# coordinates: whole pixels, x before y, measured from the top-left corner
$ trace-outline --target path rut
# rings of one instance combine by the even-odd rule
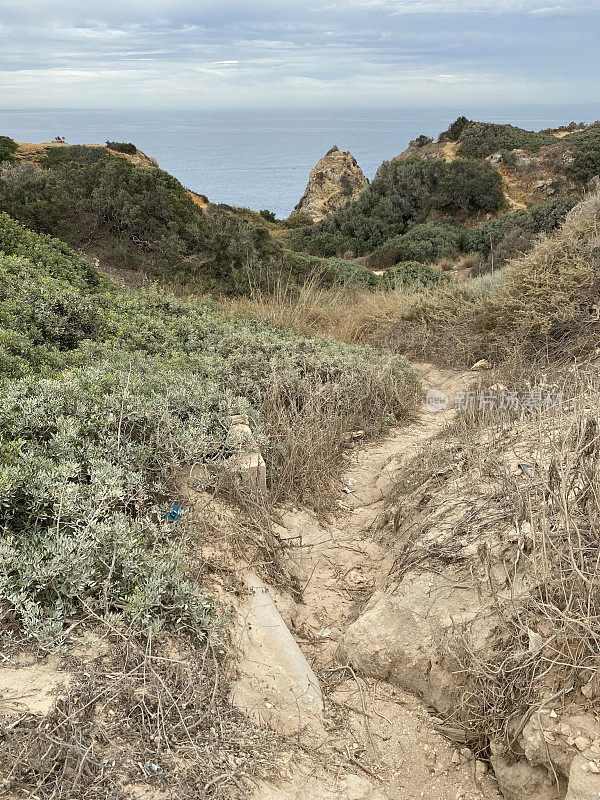
[[[280,782],[258,786],[253,797],[258,800],[409,800],[420,797],[432,800],[496,800],[499,796],[494,782],[487,774],[484,764],[437,733],[432,719],[417,699],[388,684],[356,675],[353,670],[335,659],[341,637],[371,594],[384,586],[393,560],[391,553],[374,536],[375,524],[400,466],[413,457],[447,425],[455,413],[451,408],[433,414],[424,408],[412,424],[396,429],[379,442],[358,448],[351,458],[344,483],[350,492],[341,496],[339,513],[326,525],[308,510],[296,509],[284,515],[280,538],[289,540],[288,554],[302,590],[302,599],[290,615],[290,627],[308,662],[322,683],[325,706],[323,717],[304,727],[302,733],[310,732],[306,754],[290,761]],[[425,388],[436,388],[450,396],[471,383],[475,375],[417,365]],[[278,696],[271,693],[266,705],[277,708],[287,726],[303,700],[285,690]],[[311,757],[310,736],[314,750]]]

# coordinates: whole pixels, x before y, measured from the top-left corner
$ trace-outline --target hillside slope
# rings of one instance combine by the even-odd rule
[[[365,257],[368,267],[383,269],[404,261],[415,260],[426,264],[459,262],[462,256],[473,254],[469,261],[480,273],[499,267],[510,258],[530,249],[538,233],[548,233],[560,223],[569,209],[581,198],[590,179],[600,173],[600,122],[587,126],[572,125],[564,130],[533,132],[507,125],[473,122],[461,117],[436,141],[421,135],[398,157],[381,165],[372,183],[355,199],[317,223],[294,232],[291,242],[296,249],[322,256],[340,255]]]
[[[583,141],[586,137],[596,151],[600,146],[600,127],[571,125],[567,128],[551,130],[538,133],[504,125],[466,121],[462,118],[456,122],[434,142],[426,137],[417,138],[393,161],[405,161],[412,158],[441,159],[450,162],[457,158],[467,157],[487,161],[501,174],[503,190],[509,210],[527,209],[558,197],[580,198],[584,182],[600,171],[600,161],[596,169],[582,169],[583,153],[587,148]]]

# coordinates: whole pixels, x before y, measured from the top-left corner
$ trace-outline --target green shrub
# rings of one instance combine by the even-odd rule
[[[557,139],[550,133],[530,131],[507,124],[499,124],[470,121],[463,116],[458,118],[446,131],[440,134],[439,141],[457,141],[461,143],[460,154],[465,157],[482,159],[497,151],[520,149],[536,152],[543,146],[557,144]]]
[[[267,459],[269,474],[274,484],[290,458],[283,443],[268,439],[273,426],[265,399],[276,389],[293,404],[296,423],[302,428],[304,407],[349,428],[365,426],[375,431],[406,410],[412,377],[406,360],[324,339],[306,338],[250,318],[229,318],[207,301],[182,301],[150,291],[131,294],[98,275],[94,268],[58,241],[31,233],[2,213],[0,217],[0,589],[0,604],[13,629],[37,639],[45,649],[60,645],[72,620],[92,614],[134,631],[167,628],[186,631],[198,638],[214,637],[215,609],[197,585],[186,518],[171,526],[162,520],[173,501],[173,473],[183,465],[219,463],[232,452],[225,438],[230,413],[247,413]]]
[[[323,287],[344,286],[356,285],[365,288],[375,288],[377,280],[372,271],[355,262],[335,257],[321,258],[302,253],[286,250],[283,265],[283,275],[284,279],[300,285],[310,281]]]
[[[259,211],[260,216],[268,222],[274,223],[277,221],[275,213],[267,209],[264,209]]]
[[[314,223],[312,219],[309,215],[301,212],[293,212],[285,221],[286,227],[293,229],[297,229],[310,226]]]
[[[504,206],[504,196],[502,188],[502,180],[500,174],[489,164],[479,164],[460,158],[446,165],[440,176],[433,200],[434,208],[452,215],[464,215],[495,212]]]
[[[12,161],[14,154],[18,148],[17,144],[14,140],[9,137],[4,135],[0,135],[0,162],[5,161]]]
[[[409,226],[425,222],[431,213],[452,215],[486,213],[498,210],[504,202],[499,174],[488,164],[473,164],[461,158],[449,164],[437,159],[414,159],[384,163],[371,184],[357,198],[320,222],[305,229],[294,232],[291,241],[294,248],[322,256],[341,255],[350,251],[357,255],[364,255],[377,249],[393,238],[405,233]]]
[[[62,147],[48,147],[44,156],[41,160],[41,166],[50,169],[55,169],[64,165],[68,164],[84,166],[85,165],[93,165],[100,161],[105,161],[111,158],[111,155],[103,148],[99,146],[77,145],[69,145]]]
[[[540,234],[549,234],[563,222],[568,212],[576,201],[560,198],[539,205],[529,210],[519,210],[505,215],[495,220],[488,221],[478,228],[469,232],[464,246],[467,250],[481,253],[485,259],[476,267],[476,274],[481,274],[490,270],[492,265],[492,250],[494,267],[499,268],[513,258],[530,250],[537,240]]]
[[[416,224],[404,234],[391,239],[383,246],[370,255],[368,259],[369,266],[373,268],[386,268],[401,261],[412,261],[427,263],[443,258],[455,259],[461,251],[461,245],[466,236],[466,229],[459,226],[445,223],[431,223]]]
[[[420,148],[428,145],[433,143],[433,139],[431,137],[424,135],[420,135],[415,139],[410,142],[410,146],[416,147]]]
[[[466,116],[462,115],[455,120],[455,122],[451,124],[447,130],[441,133],[438,138],[438,142],[453,141],[460,141],[461,136],[466,127],[471,124]]]
[[[111,150],[127,154],[134,155],[137,153],[137,147],[132,143],[123,142],[107,141],[106,143],[106,147]]]
[[[450,277],[445,273],[416,261],[404,261],[386,270],[383,275],[379,277],[379,287],[385,289],[396,289],[419,285],[427,288],[431,288],[450,282]]]
[[[571,134],[566,141],[570,148],[575,148],[572,162],[566,166],[565,171],[568,177],[579,182],[587,182],[590,178],[600,175],[600,122],[596,122],[585,129]]]
[[[30,164],[17,171],[0,171],[0,206],[10,214],[39,232],[58,236],[74,247],[88,248],[106,264],[119,268],[140,269],[169,282],[187,282],[200,291],[216,290],[225,292],[248,291],[248,274],[262,267],[265,272],[280,265],[281,247],[270,237],[266,225],[257,223],[258,215],[250,216],[226,206],[212,206],[205,215],[177,180],[162,170],[137,166],[112,155],[102,147],[68,146],[50,148],[43,160],[43,169],[31,171]]]

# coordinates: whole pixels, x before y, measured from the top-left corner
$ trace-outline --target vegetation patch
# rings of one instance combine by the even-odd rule
[[[380,278],[380,287],[383,288],[387,287],[395,289],[400,289],[405,287],[418,285],[425,287],[434,287],[451,280],[449,276],[443,272],[423,264],[417,261],[404,261],[386,270]]]
[[[572,162],[566,166],[566,174],[576,181],[585,182],[596,176],[600,175],[600,122],[596,122],[583,130],[577,131],[569,135],[568,140],[569,146],[575,146]]]
[[[575,225],[567,224],[550,238],[541,240],[532,251],[511,263],[507,270],[502,288],[493,299],[487,311],[487,326],[494,331],[498,347],[505,341],[505,349],[513,347],[517,343],[521,349],[531,354],[537,351],[548,352],[549,347],[554,353],[577,351],[578,347],[589,348],[595,336],[597,326],[593,324],[600,285],[600,255],[597,244],[600,227],[600,220],[594,218]]]
[[[132,143],[124,142],[106,141],[106,147],[111,150],[131,155],[135,155],[137,152],[137,147]]]
[[[391,238],[382,246],[368,256],[368,264],[372,267],[378,269],[384,268],[402,261],[416,261],[423,264],[432,263],[443,258],[454,259],[464,250],[467,238],[467,231],[462,226],[436,222],[430,222],[413,225],[405,234]]]
[[[327,340],[306,338],[251,319],[230,319],[206,301],[184,302],[150,291],[133,295],[112,285],[61,243],[32,233],[3,214],[0,218],[0,393],[0,524],[2,528],[0,591],[5,633],[13,631],[36,638],[44,648],[59,645],[68,620],[87,611],[137,629],[169,627],[202,638],[211,635],[212,603],[201,595],[189,554],[190,540],[185,524],[170,525],[164,518],[172,498],[169,481],[179,465],[219,463],[231,453],[225,437],[230,413],[247,413],[266,456],[274,490],[290,456],[285,441],[272,440],[271,434],[282,430],[282,412],[305,435],[311,419],[317,428],[330,418],[336,420],[334,438],[344,429],[378,430],[410,409],[416,384],[406,360]],[[301,497],[315,484],[323,490],[332,476],[318,472],[286,478],[287,497]],[[277,402],[267,403],[276,390]]]
[[[0,162],[5,161],[12,161],[14,154],[18,148],[17,144],[14,140],[7,136],[1,134],[0,139]]]
[[[528,210],[518,210],[486,222],[479,227],[467,232],[462,244],[465,251],[481,253],[483,260],[476,266],[474,274],[480,274],[503,267],[509,260],[525,253],[532,249],[541,234],[549,235],[563,223],[567,214],[575,204],[574,200],[559,198],[555,200],[540,204]]]
[[[501,208],[504,201],[500,175],[489,164],[474,164],[462,158],[449,164],[437,159],[414,159],[384,163],[373,181],[356,200],[347,204],[325,219],[309,227],[296,230],[292,236],[293,248],[324,257],[352,252],[356,255],[364,255],[377,249],[393,237],[404,234],[413,225],[426,222],[431,213],[455,216],[494,212]]]
[[[317,286],[330,287],[356,286],[369,289],[377,287],[377,278],[370,269],[366,268],[354,261],[336,257],[323,258],[293,251],[285,250],[283,275],[285,280],[287,270],[293,283],[299,286],[309,281]]]
[[[460,153],[463,157],[481,159],[501,150],[508,150],[521,149],[533,152],[539,151],[542,146],[557,145],[557,138],[550,133],[530,131],[508,124],[500,124],[472,121],[463,116],[458,118],[448,129],[440,135],[438,141],[457,141],[461,142]]]
[[[276,270],[280,265],[280,248],[270,237],[265,225],[256,219],[258,215],[247,215],[225,206],[214,206],[205,216],[177,180],[160,169],[137,166],[110,154],[105,148],[75,145],[48,149],[40,170],[27,163],[5,166],[0,173],[0,204],[5,211],[37,231],[57,236],[74,247],[83,248],[110,266],[142,270],[164,281],[187,283],[189,288],[229,292],[247,290],[250,275],[260,267]]]

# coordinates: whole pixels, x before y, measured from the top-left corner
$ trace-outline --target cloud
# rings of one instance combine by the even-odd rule
[[[27,0],[0,0],[0,106],[203,106],[208,107],[322,103],[329,105],[402,103],[420,96],[423,101],[451,101],[469,91],[474,99],[515,98],[557,99],[559,87],[567,99],[593,91],[599,64],[593,25],[586,16],[599,10],[589,0],[455,0],[326,0],[307,6],[305,0],[257,0],[251,5],[243,0],[90,0]]]
[[[582,0],[574,2],[568,8],[558,2],[549,5],[547,0],[344,0],[344,2],[331,2],[324,5],[321,10],[339,10],[350,7],[374,11],[382,11],[392,15],[405,14],[443,14],[488,13],[495,14],[536,13],[567,13],[571,14],[598,11],[598,3],[594,0]]]

